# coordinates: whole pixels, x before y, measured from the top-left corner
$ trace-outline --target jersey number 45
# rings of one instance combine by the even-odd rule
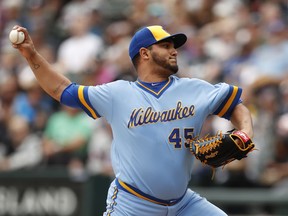
[[[174,128],[170,134],[168,139],[170,144],[174,145],[175,150],[176,149],[181,149],[183,144],[185,148],[189,148],[191,140],[193,140],[193,136],[194,128],[184,128],[183,131],[183,136],[181,132],[182,132],[180,128]],[[184,138],[184,143],[181,142]]]

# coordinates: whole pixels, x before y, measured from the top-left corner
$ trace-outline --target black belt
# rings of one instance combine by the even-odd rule
[[[172,206],[178,203],[184,196],[186,192],[179,198],[178,199],[164,200],[156,198],[147,194],[146,194],[138,189],[124,182],[119,179],[116,178],[116,181],[115,181],[118,188],[123,190],[135,196],[140,198],[151,202],[157,204],[165,206]]]

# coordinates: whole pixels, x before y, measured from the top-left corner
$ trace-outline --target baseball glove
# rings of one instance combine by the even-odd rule
[[[215,168],[225,165],[235,160],[240,160],[243,158],[247,157],[247,155],[250,151],[254,150],[255,145],[254,144],[247,134],[242,131],[237,130],[233,130],[225,133],[219,132],[214,136],[207,136],[201,139],[195,139],[190,142],[190,150],[195,156],[198,159],[203,163]]]

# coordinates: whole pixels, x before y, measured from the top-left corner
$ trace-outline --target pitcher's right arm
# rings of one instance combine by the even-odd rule
[[[55,99],[59,101],[63,91],[67,86],[71,84],[71,81],[59,72],[55,71],[51,64],[48,63],[47,60],[42,57],[35,48],[32,40],[26,28],[18,26],[14,26],[13,29],[24,32],[25,36],[24,42],[20,44],[12,44],[13,47],[19,50],[20,54],[26,59],[38,82],[43,89],[48,94]]]

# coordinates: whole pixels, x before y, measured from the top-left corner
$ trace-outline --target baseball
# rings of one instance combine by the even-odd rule
[[[22,31],[12,30],[9,35],[9,37],[10,41],[14,44],[21,44],[25,39],[25,35]]]

